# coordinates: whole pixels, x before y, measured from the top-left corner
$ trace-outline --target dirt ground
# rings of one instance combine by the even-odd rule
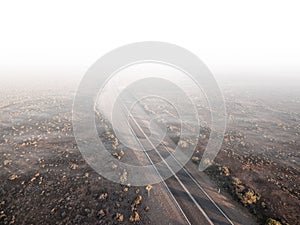
[[[111,182],[101,177],[87,165],[76,146],[75,140],[72,134],[71,109],[72,99],[63,97],[56,93],[51,96],[49,93],[12,93],[3,98],[1,106],[0,153],[0,224],[118,224],[122,222],[122,224],[148,224],[150,220],[147,216],[148,206],[146,202],[147,192],[143,187],[136,188]],[[141,203],[136,206],[136,210],[132,210],[132,204],[139,196],[143,197]]]
[[[282,223],[296,224],[300,224],[300,219],[299,215],[300,207],[300,151],[300,140],[299,136],[300,132],[300,125],[299,104],[294,104],[299,101],[299,91],[292,90],[287,94],[278,89],[275,94],[266,89],[265,91],[250,88],[244,90],[244,92],[237,91],[233,92],[232,89],[224,93],[227,98],[228,124],[222,147],[215,161],[217,166],[210,168],[207,172],[219,185],[221,190],[232,193],[232,185],[229,180],[221,176],[218,167],[223,166],[229,168],[230,177],[237,178],[248,188],[253,190],[261,196],[255,207],[253,206],[247,206],[258,218],[262,224],[269,217],[276,219]],[[203,149],[207,140],[202,139],[199,149]]]
[[[103,178],[93,171],[85,162],[77,148],[72,132],[71,114],[72,102],[72,93],[58,92],[23,92],[18,90],[9,92],[1,93],[0,144],[0,224],[148,224],[154,220],[163,222],[164,217],[163,213],[156,213],[157,217],[153,219],[153,203],[147,199],[147,193],[144,187],[139,188],[113,183]],[[215,161],[218,166],[207,171],[210,176],[220,187],[220,192],[232,192],[222,177],[218,168],[224,166],[229,168],[230,177],[237,177],[244,186],[254,191],[260,195],[260,199],[252,206],[246,205],[257,217],[261,224],[269,217],[291,224],[299,224],[300,198],[300,157],[299,153],[300,117],[293,108],[287,108],[286,99],[277,101],[275,105],[269,105],[264,102],[275,102],[266,99],[258,101],[252,96],[244,96],[241,102],[233,93],[229,92],[225,95],[231,97],[227,99],[228,113],[229,117],[227,131],[222,148]],[[206,133],[200,141],[200,152],[204,149],[209,133]],[[132,204],[141,195],[142,201],[132,211]],[[290,98],[290,101],[299,101],[296,99]],[[162,209],[158,206],[155,212]],[[287,102],[292,106],[293,102]]]

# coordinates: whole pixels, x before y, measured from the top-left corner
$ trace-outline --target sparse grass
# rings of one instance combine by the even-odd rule
[[[196,156],[193,156],[192,159],[193,162],[197,164],[199,164],[200,160],[200,158]]]
[[[187,141],[181,140],[178,142],[178,145],[182,148],[188,148],[189,144]]]
[[[230,171],[228,167],[226,166],[221,166],[223,167],[219,167],[220,174],[226,176],[230,176]]]
[[[130,222],[132,222],[132,223],[140,221],[140,217],[138,212],[136,211],[135,210],[134,215],[130,216],[130,220],[129,218]]]
[[[249,209],[251,213],[255,215],[262,224],[264,224],[268,217],[268,216],[264,214],[264,209],[267,205],[265,201],[262,200],[261,195],[251,188],[242,182],[239,178],[235,177],[231,174],[230,168],[227,166],[222,166],[214,164],[206,170],[207,174],[217,182],[218,186],[224,190],[225,190],[230,194],[239,202],[245,207]],[[279,225],[283,223],[274,223],[274,225]],[[272,225],[272,223],[265,223],[268,225]],[[268,220],[269,221],[277,221],[275,220]]]
[[[236,194],[238,197],[241,203],[246,206],[254,204],[260,199],[260,195],[255,193],[254,190],[250,189],[246,188],[248,189],[245,189],[241,192],[237,192]]]
[[[127,180],[127,171],[124,169],[122,174],[120,178],[120,181],[122,184],[126,184],[125,183]]]
[[[282,225],[282,223],[274,219],[270,218],[266,221],[265,225]]]

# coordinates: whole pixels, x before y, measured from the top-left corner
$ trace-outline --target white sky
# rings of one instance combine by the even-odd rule
[[[75,71],[79,75],[83,75],[90,65],[96,61],[100,56],[117,47],[134,42],[151,40],[168,42],[180,45],[197,54],[210,68],[216,76],[224,74],[243,75],[248,74],[282,76],[300,76],[300,5],[299,1],[254,1],[206,1],[202,3],[198,1],[168,1],[164,0],[138,1],[53,1],[14,1],[9,1],[1,1],[0,6],[0,76],[8,75],[25,77],[34,74],[62,74],[66,75],[65,71]]]

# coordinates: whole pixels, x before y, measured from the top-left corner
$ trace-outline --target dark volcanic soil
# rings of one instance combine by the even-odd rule
[[[167,203],[151,204],[144,187],[138,188],[113,183],[101,177],[88,166],[77,149],[72,130],[71,116],[72,100],[72,93],[56,91],[32,92],[16,90],[7,92],[1,91],[0,147],[0,224],[147,224],[153,221],[167,222],[159,205]],[[260,195],[260,199],[253,205],[245,206],[256,215],[262,224],[269,217],[293,224],[299,224],[300,199],[300,157],[299,153],[300,145],[300,116],[296,106],[300,103],[298,92],[287,99],[280,94],[276,99],[258,98],[244,91],[246,96],[230,92],[224,94],[227,98],[228,126],[222,149],[216,159],[217,165],[229,167],[230,179],[225,178],[216,166],[206,172],[219,184],[221,192],[232,193],[230,178],[238,178],[243,185]],[[199,156],[205,145],[209,136],[205,131],[201,135]],[[142,202],[136,207],[136,211],[132,211],[132,203],[141,194]],[[155,219],[150,212],[155,209]],[[147,206],[151,206],[149,212]]]
[[[288,90],[277,89],[274,93],[274,89],[268,89],[264,90],[255,88],[245,88],[242,92],[241,90],[233,92],[231,88],[226,94],[227,98],[227,104],[228,120],[227,129],[222,148],[215,161],[220,167],[225,166],[229,168],[231,177],[237,178],[247,187],[253,190],[261,196],[255,207],[247,206],[259,219],[262,224],[269,217],[274,218],[283,223],[287,222],[290,224],[300,224],[300,218],[299,214],[300,208],[300,140],[299,136],[300,132],[300,99],[299,90]],[[207,172],[220,186],[221,190],[226,191],[232,194],[232,183],[226,178],[224,181],[218,167],[211,167]],[[206,140],[202,140],[201,149],[206,145]]]
[[[71,148],[75,141],[71,138],[59,143],[53,140],[39,141],[33,150],[36,152],[49,150],[53,155],[49,157],[39,158],[38,163],[31,160],[26,161],[31,164],[30,168],[22,168],[17,159],[13,156],[6,155],[5,160],[11,160],[10,164],[2,166],[0,192],[1,211],[0,224],[10,224],[14,223],[19,224],[118,224],[121,220],[124,224],[129,223],[129,215],[134,215],[131,209],[131,203],[140,195],[147,196],[144,189],[140,189],[138,195],[136,192],[138,188],[128,187],[116,184],[102,178],[87,166],[77,150]],[[138,210],[141,220],[135,224],[147,224],[149,221],[145,215],[144,209],[146,206],[142,200],[142,204],[138,206]],[[31,146],[21,148],[17,151],[22,151],[26,152],[31,151]],[[0,160],[3,165],[4,161]]]
[[[61,95],[57,92],[52,95],[47,92],[31,93],[18,91],[18,93],[5,93],[1,107],[0,144],[0,224],[124,224],[149,224],[147,213],[147,192],[144,187],[139,188],[122,185],[106,180],[93,171],[86,163],[78,150],[72,133],[71,114],[72,97],[65,98],[66,92]],[[138,196],[142,196],[141,204],[137,205],[136,211],[132,211],[131,205]]]

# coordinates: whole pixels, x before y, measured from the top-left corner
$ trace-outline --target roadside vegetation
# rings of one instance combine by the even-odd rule
[[[270,218],[270,216],[265,210],[268,206],[268,204],[264,198],[252,188],[248,186],[244,183],[238,178],[231,174],[230,168],[227,166],[222,166],[215,163],[209,167],[206,172],[216,183],[220,189],[225,191],[230,194],[233,198],[246,208],[253,214],[257,217],[259,223],[265,225],[290,225],[279,218]],[[194,163],[198,162],[198,160],[193,160]]]

